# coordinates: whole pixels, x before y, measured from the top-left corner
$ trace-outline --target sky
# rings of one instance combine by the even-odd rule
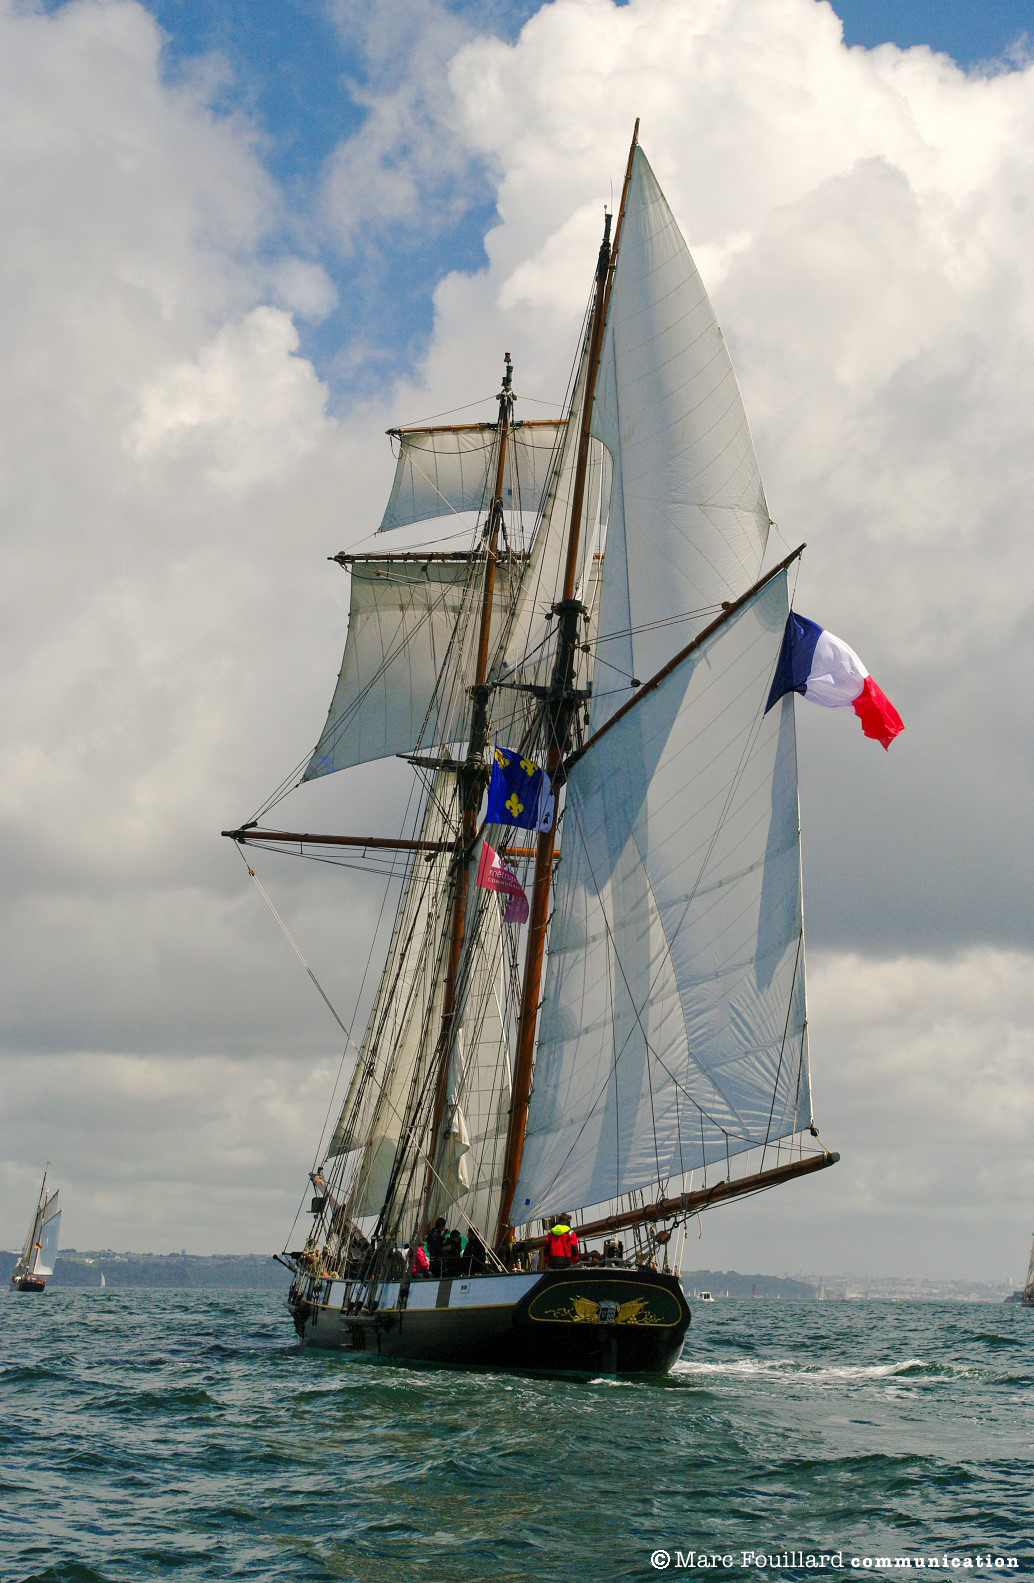
[[[342,1061],[342,1037],[220,830],[243,822],[307,755],[321,729],[341,656],[348,578],[326,558],[363,540],[379,519],[393,466],[383,429],[458,408],[491,417],[503,350],[513,351],[520,413],[543,416],[561,398],[595,257],[601,214],[621,180],[633,120],[716,305],[736,366],[776,524],[769,559],[808,541],[795,604],[856,647],[907,723],[889,755],[828,712],[798,708],[814,1105],[823,1140],[843,1156],[836,1169],[703,1218],[689,1264],[716,1269],[1019,1280],[1034,1226],[1032,957],[1030,423],[1034,378],[1034,92],[1029,6],[798,0],[555,0],[553,4],[314,0],[0,0],[2,420],[3,700],[0,1245],[20,1245],[47,1159],[65,1202],[63,1242],[82,1248],[272,1252],[287,1240]],[[368,875],[266,856],[255,867],[329,997],[359,1038],[382,887]],[[372,766],[298,790],[278,810],[293,825],[387,834],[407,792],[394,766]]]

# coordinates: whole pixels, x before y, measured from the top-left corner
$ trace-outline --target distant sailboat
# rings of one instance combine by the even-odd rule
[[[61,1212],[58,1206],[58,1191],[47,1196],[45,1172],[36,1210],[28,1236],[11,1278],[11,1283],[15,1290],[26,1292],[43,1292],[48,1278],[53,1275],[53,1264],[56,1257]]]
[[[1028,1269],[1024,1285],[1019,1295],[1019,1302],[1025,1306],[1034,1307],[1034,1243],[1033,1241]]]

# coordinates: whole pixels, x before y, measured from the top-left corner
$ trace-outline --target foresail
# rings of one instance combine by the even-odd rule
[[[484,566],[465,553],[447,556],[372,557],[350,560],[351,598],[343,662],[325,725],[302,780],[307,781],[363,762],[456,741],[463,733],[467,704],[463,683],[474,633],[473,617]],[[504,559],[497,570],[495,600],[499,619],[510,610],[510,562]]]
[[[810,1124],[794,715],[787,703],[765,715],[764,709],[787,615],[786,571],[771,580],[591,745],[570,772],[532,1102],[514,1213],[515,1222],[600,1203],[636,1189],[674,1181],[697,1167],[791,1135]]]
[[[497,431],[495,424],[486,424],[393,431],[399,439],[399,455],[388,503],[378,531],[383,532],[446,515],[483,511],[490,500]],[[562,421],[549,419],[515,423],[510,430],[509,463],[504,490],[504,508],[525,514],[532,522],[538,514],[549,479]]]
[[[724,338],[687,247],[643,152],[636,148],[620,238],[592,425],[614,459],[597,648],[605,667],[592,705],[595,730],[628,698],[628,679],[653,676],[672,653],[708,625],[721,602],[734,599],[757,580],[767,540],[769,515],[750,432]]]

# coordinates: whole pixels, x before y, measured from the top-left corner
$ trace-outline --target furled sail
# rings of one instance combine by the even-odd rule
[[[476,634],[475,616],[480,594],[483,563],[465,554],[350,558],[351,598],[343,662],[325,726],[302,779],[307,781],[364,762],[459,740],[465,729],[467,705],[464,683]],[[511,560],[504,558],[497,567],[495,601],[498,620],[509,611]]]
[[[597,650],[608,676],[647,679],[711,620],[721,601],[733,599],[757,580],[767,542],[769,515],[748,424],[724,339],[692,259],[642,150],[635,149],[593,412],[593,430],[614,458]],[[597,730],[628,696],[626,689],[597,687],[592,723]]]
[[[787,615],[786,572],[780,572],[599,737],[571,769],[529,1124],[515,1202],[515,1219],[524,1222],[563,1208],[571,1211],[679,1177],[702,1165],[793,1134],[810,1124],[795,737],[792,706],[763,713]]]
[[[383,532],[449,514],[482,511],[491,500],[497,429],[495,424],[483,423],[459,426],[394,430],[400,444],[395,476],[379,532]],[[518,511],[534,520],[539,514],[564,420],[548,419],[515,422],[510,429],[508,466],[503,499],[504,509]]]

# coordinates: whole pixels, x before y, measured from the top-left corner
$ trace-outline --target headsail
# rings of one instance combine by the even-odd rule
[[[699,1166],[793,1134],[810,1124],[794,720],[791,708],[763,714],[787,613],[786,573],[781,571],[591,745],[570,774],[535,1080],[514,1214],[522,1222],[548,1213],[561,1203],[575,1210],[636,1189],[675,1180]]]
[[[747,420],[725,341],[690,253],[642,150],[636,146],[632,162],[591,427],[614,457],[614,483],[610,504],[597,651],[608,676],[646,679],[713,617],[721,601],[733,599],[757,581],[767,541],[769,514]],[[600,685],[593,704],[593,724],[597,730],[628,694]]]

